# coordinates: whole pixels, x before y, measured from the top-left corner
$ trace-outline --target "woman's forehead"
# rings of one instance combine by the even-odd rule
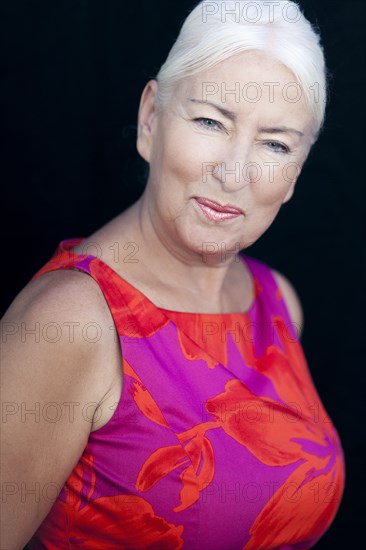
[[[225,120],[232,124],[239,124],[243,121],[248,122],[249,118],[260,125],[290,126],[295,128],[300,133],[306,134],[311,133],[313,124],[313,117],[306,105],[303,93],[299,85],[294,80],[258,81],[249,80],[243,82],[237,79],[232,83],[218,78],[216,80],[199,77],[194,79],[187,79],[177,86],[170,105],[174,112],[188,115],[207,116],[214,118],[219,116],[221,120]]]

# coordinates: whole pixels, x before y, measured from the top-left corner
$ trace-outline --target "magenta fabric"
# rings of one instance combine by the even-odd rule
[[[122,355],[123,389],[112,418],[105,426],[90,434],[87,446],[47,516],[29,543],[30,550],[41,549],[103,549],[270,550],[303,550],[312,548],[334,520],[344,491],[345,475],[344,455],[338,434],[316,391],[303,350],[282,295],[268,265],[243,253],[238,256],[249,268],[255,293],[254,301],[247,313],[209,314],[176,312],[158,307],[98,257],[74,254],[69,250],[83,238],[63,240],[52,257],[32,278],[52,270],[77,268],[98,283],[110,308],[120,341]]]

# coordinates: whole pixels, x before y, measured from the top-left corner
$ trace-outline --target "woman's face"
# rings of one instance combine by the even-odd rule
[[[148,207],[149,217],[160,240],[183,257],[199,254],[214,255],[228,251],[238,251],[254,243],[268,228],[276,216],[282,204],[291,198],[297,177],[310,150],[313,121],[293,74],[281,64],[259,52],[244,52],[185,80],[177,86],[168,105],[161,111],[153,105],[158,83],[153,79],[146,85],[140,104],[137,147],[140,154],[150,165],[149,177],[143,198]],[[221,216],[203,205],[204,198],[224,206],[230,205],[242,211],[234,217]]]

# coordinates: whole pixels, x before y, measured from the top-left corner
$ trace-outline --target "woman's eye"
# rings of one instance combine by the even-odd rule
[[[221,125],[218,121],[212,120],[214,119],[200,117],[193,120],[196,122],[201,126],[210,130],[212,129],[215,130],[221,127]]]
[[[282,153],[287,153],[289,152],[289,148],[285,145],[282,144],[278,142],[272,142],[267,142],[267,145],[272,151]]]

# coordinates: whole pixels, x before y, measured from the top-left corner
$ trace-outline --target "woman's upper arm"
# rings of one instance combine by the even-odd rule
[[[290,282],[284,275],[277,271],[271,268],[271,270],[281,290],[292,320],[295,324],[297,328],[298,336],[300,338],[304,323],[304,318],[303,311],[300,299],[292,284]]]
[[[109,319],[106,305],[101,306],[102,296],[96,296],[95,282],[86,276],[70,272],[66,274],[46,274],[30,283],[15,299],[2,320],[1,392],[2,406],[1,431],[1,459],[2,519],[0,547],[12,550],[23,548],[48,513],[54,501],[84,450],[90,433],[93,415],[102,396],[105,382],[101,374],[102,355],[107,338],[112,338],[112,331],[108,336],[107,328]],[[106,337],[96,342],[91,324],[88,336],[83,330],[87,323],[99,324]]]

